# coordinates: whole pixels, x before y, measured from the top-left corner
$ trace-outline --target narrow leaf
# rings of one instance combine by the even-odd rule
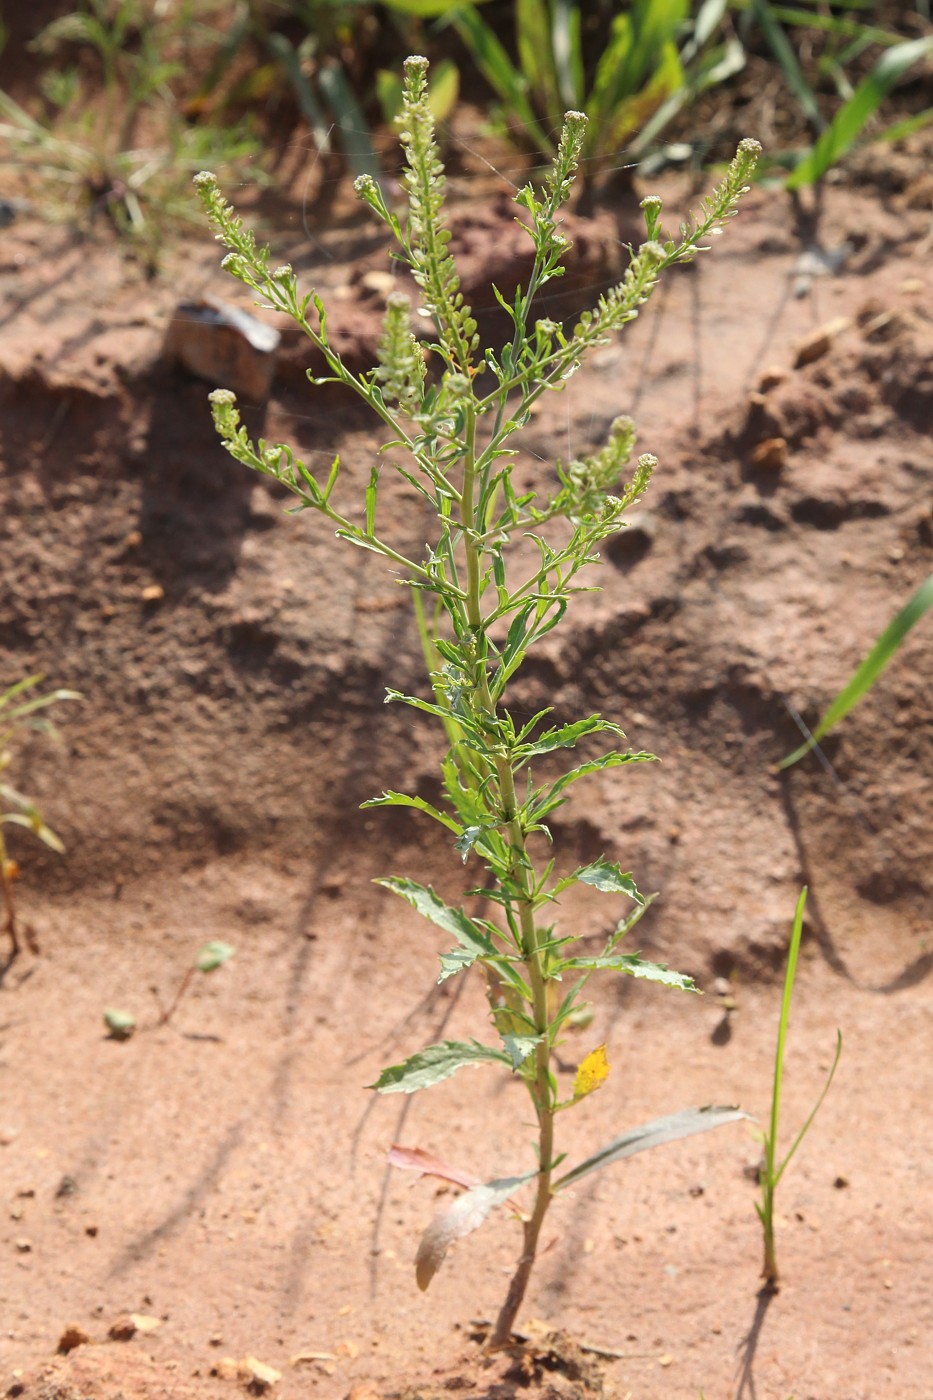
[[[439,982],[470,965],[478,958],[495,956],[496,950],[491,938],[460,909],[449,907],[437,896],[433,889],[404,878],[383,878],[374,882],[402,896],[421,915],[457,939],[461,949],[442,957],[442,972]]]
[[[579,739],[596,732],[607,731],[621,735],[621,731],[617,726],[595,715],[545,732],[537,741],[522,745],[520,755],[522,761],[537,755],[548,753],[560,748],[573,748]]]
[[[382,793],[379,797],[367,800],[361,804],[361,808],[368,808],[384,806],[397,806],[411,808],[422,812],[452,831],[459,834],[461,829],[458,823],[422,798],[389,790]]]
[[[933,52],[933,36],[899,43],[884,53],[867,76],[858,86],[852,96],[836,114],[831,124],[822,134],[810,152],[797,166],[786,181],[786,188],[793,190],[819,181],[852,145],[902,74],[916,62]]]
[[[562,794],[573,783],[585,776],[602,770],[636,761],[657,761],[656,756],[647,752],[611,752],[598,758],[586,762],[564,774],[546,790],[542,790],[532,808],[530,816],[532,821],[537,821],[564,801]]]
[[[555,1183],[555,1191],[563,1189],[591,1172],[654,1147],[704,1132],[725,1124],[749,1119],[750,1115],[735,1107],[719,1106],[705,1106],[685,1110],[659,1118],[621,1136],[574,1168]]]
[[[674,972],[664,965],[643,960],[637,955],[610,954],[605,956],[581,957],[571,958],[559,964],[560,971],[585,969],[590,970],[612,970],[622,972],[642,980],[646,980],[692,992],[699,992],[693,979],[687,975]]]
[[[933,604],[933,575],[929,575],[881,635],[871,651],[827,710],[806,743],[776,765],[781,769],[790,767],[807,754],[832,727],[845,717],[871,687],[893,658],[905,637],[913,626]]]
[[[489,1061],[511,1064],[510,1058],[505,1052],[474,1042],[466,1043],[447,1041],[425,1048],[401,1064],[385,1068],[374,1083],[368,1086],[381,1093],[412,1093],[434,1085],[450,1077],[465,1065]]]

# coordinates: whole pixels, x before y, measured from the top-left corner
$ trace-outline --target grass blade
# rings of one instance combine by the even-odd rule
[[[814,94],[804,75],[793,47],[783,28],[777,21],[767,0],[752,0],[751,11],[765,40],[771,49],[784,74],[785,80],[811,125],[818,131],[822,131],[825,125]]]
[[[922,584],[881,635],[871,651],[826,711],[808,740],[776,766],[780,769],[789,768],[807,754],[829,730],[851,710],[871,687],[892,659],[907,633],[933,603],[933,573]]]
[[[839,111],[808,154],[786,180],[786,189],[793,190],[818,182],[852,145],[900,77],[913,65],[933,52],[933,36],[897,44],[883,54],[869,74],[856,89],[852,97]]]

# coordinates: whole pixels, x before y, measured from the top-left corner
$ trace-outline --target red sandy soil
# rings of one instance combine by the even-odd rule
[[[521,1089],[491,1070],[464,1074],[409,1102],[365,1093],[378,1070],[440,1036],[483,1036],[487,1011],[478,979],[433,987],[442,936],[370,883],[376,874],[410,874],[457,896],[458,861],[418,820],[357,807],[386,786],[433,792],[438,751],[427,722],[382,702],[383,688],[423,685],[415,627],[404,595],[375,559],[346,548],[227,458],[213,438],[203,385],[160,358],[177,298],[209,294],[243,302],[206,239],[169,253],[161,278],[147,284],[105,239],[86,241],[24,215],[4,233],[0,259],[0,687],[37,670],[86,697],[60,714],[64,749],[33,738],[18,749],[15,775],[68,845],[62,860],[17,841],[20,903],[42,946],[9,965],[0,992],[0,1385],[27,1400],[207,1400],[263,1387],[230,1363],[251,1356],[282,1373],[272,1392],[283,1399],[608,1396],[621,1400],[930,1400],[933,1310],[931,625],[920,623],[872,693],[813,758],[779,778],[773,764],[799,741],[792,710],[812,724],[900,605],[933,569],[933,327],[928,149],[920,142],[827,192],[822,247],[850,246],[838,274],[803,279],[786,196],[759,191],[700,266],[673,275],[650,313],[536,416],[517,472],[531,482],[552,476],[554,457],[595,446],[618,412],[635,411],[642,447],[662,459],[640,522],[608,548],[598,583],[527,664],[515,703],[572,718],[599,709],[663,762],[589,780],[554,825],[562,863],[609,856],[662,896],[637,931],[642,951],[697,977],[704,999],[624,981],[595,987],[595,1022],[563,1047],[569,1066],[605,1040],[613,1070],[605,1087],[560,1122],[571,1161],[639,1122],[693,1103],[733,1102],[766,1116],[783,958],[799,886],[811,887],[784,1089],[788,1139],[824,1082],[840,1026],[846,1041],[834,1087],[779,1192],[781,1292],[760,1296],[754,1135],[739,1124],[594,1174],[558,1205],[524,1312],[525,1352],[486,1359],[473,1324],[496,1313],[519,1243],[505,1214],[456,1248],[426,1296],[416,1291],[412,1262],[419,1233],[451,1191],[384,1166],[393,1140],[435,1151],[486,1179],[529,1169],[531,1131]],[[297,220],[275,246],[321,288],[348,352],[366,358],[378,329],[381,243],[359,224],[306,235]],[[351,485],[365,480],[379,439],[344,398],[303,383],[301,351],[289,347],[256,431],[295,442],[318,465],[339,450]],[[621,264],[616,222],[606,213],[588,232],[560,313],[579,311]],[[508,242],[511,215],[489,200],[461,239],[475,287]],[[166,1027],[149,988],[170,999],[198,946],[215,937],[236,945],[236,959],[194,985]],[[564,903],[568,924],[595,935],[621,914],[598,896]],[[417,544],[423,524],[392,486],[384,524]],[[104,1036],[103,1007],[132,1010],[141,1028],[126,1044]],[[801,341],[839,318],[818,357],[797,366]],[[129,1313],[160,1322],[122,1341],[109,1330]],[[738,1010],[724,1013],[715,980],[727,978]],[[56,1357],[69,1325],[89,1340]]]

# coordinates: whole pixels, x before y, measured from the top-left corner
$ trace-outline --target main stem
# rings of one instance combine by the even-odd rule
[[[529,1086],[537,1115],[539,1167],[535,1200],[531,1215],[524,1222],[523,1250],[488,1344],[494,1348],[509,1345],[517,1313],[521,1307],[536,1257],[541,1229],[551,1201],[555,1106],[550,1069],[550,1042],[547,988],[538,941],[532,883],[529,878],[530,865],[511,765],[508,757],[498,757],[495,762],[501,805],[501,816],[507,830],[512,859],[509,877],[519,891],[517,908],[523,953],[531,987],[535,1030],[539,1039],[535,1049],[535,1076]],[[469,624],[479,638],[485,625],[481,607],[482,547],[474,538],[476,519],[476,489],[475,412],[469,411],[465,435],[466,452],[460,515],[464,529],[467,570],[467,612]],[[476,680],[478,705],[490,718],[495,718],[495,705],[489,690],[485,661],[480,659]]]

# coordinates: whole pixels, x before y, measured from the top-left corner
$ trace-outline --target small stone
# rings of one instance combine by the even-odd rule
[[[230,1381],[237,1380],[240,1374],[240,1367],[235,1358],[225,1357],[210,1368],[210,1375],[220,1379]]]
[[[98,1236],[99,1228],[97,1224],[89,1224],[85,1226],[85,1234],[92,1238]]]
[[[138,1313],[130,1314],[130,1319],[138,1331],[144,1333],[151,1333],[160,1328],[162,1324],[162,1319],[151,1315]]]
[[[265,1393],[281,1379],[281,1373],[251,1356],[247,1356],[240,1364],[239,1368],[240,1374],[247,1382],[247,1388],[252,1394],[261,1395]]]
[[[799,341],[795,353],[794,368],[800,368],[817,360],[827,354],[836,338],[851,326],[851,317],[838,317],[826,323]]]
[[[162,601],[165,595],[163,587],[158,584],[151,584],[144,587],[141,592],[141,597],[144,603],[152,603]]]
[[[772,472],[779,472],[786,464],[788,456],[788,448],[786,440],[782,437],[772,437],[759,442],[753,449],[751,453],[751,462],[754,467]]]
[[[359,280],[360,289],[384,300],[394,291],[399,290],[399,280],[392,273],[381,269],[373,269],[363,273]]]
[[[30,1253],[33,1247],[30,1239],[22,1237],[15,1241],[15,1247],[17,1252],[23,1254]]]
[[[77,1324],[69,1324],[62,1333],[57,1346],[57,1353],[64,1355],[79,1347],[90,1343],[91,1339],[88,1333]]]
[[[760,376],[757,387],[759,394],[764,394],[783,383],[788,378],[788,372],[785,368],[778,366],[772,366],[765,370]]]
[[[108,1334],[111,1340],[124,1342],[131,1340],[138,1330],[132,1317],[128,1314],[120,1317],[111,1325]]]

